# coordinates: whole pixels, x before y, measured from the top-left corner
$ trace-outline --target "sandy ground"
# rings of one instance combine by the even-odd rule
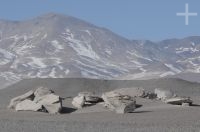
[[[127,114],[116,114],[107,110],[100,104],[91,107],[87,107],[83,109],[79,110],[75,110],[71,104],[71,98],[67,99],[63,102],[64,108],[63,114],[57,115],[50,115],[45,113],[31,112],[16,112],[9,110],[5,107],[9,101],[7,100],[16,94],[15,90],[7,89],[0,93],[0,132],[200,132],[200,98],[196,92],[194,95],[190,94],[191,95],[195,105],[190,107],[177,106],[166,104],[160,101],[137,98],[137,104],[142,105],[142,107],[138,108],[135,112]],[[18,88],[17,93],[25,92],[22,86],[20,92]],[[10,93],[6,98],[1,94],[7,94]],[[54,91],[60,93],[60,90]],[[190,91],[191,94],[195,91]]]
[[[45,113],[29,112],[14,112],[10,110],[2,109],[0,111],[0,131],[5,132],[133,132],[131,131],[140,132],[200,132],[200,105],[189,107],[176,106],[162,103],[163,102],[143,99],[137,99],[138,104],[143,106],[139,108],[133,113],[125,114],[116,114],[107,110],[100,104],[90,107],[85,108],[81,110],[76,110],[68,107],[72,107],[70,103],[72,101],[67,99],[64,103],[65,107],[67,105],[63,114],[59,115],[50,115]]]

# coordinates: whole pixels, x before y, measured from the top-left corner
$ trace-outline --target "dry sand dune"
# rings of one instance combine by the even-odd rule
[[[200,84],[177,79],[161,79],[129,81],[107,80],[78,79],[27,79],[5,89],[0,90],[0,131],[5,132],[70,132],[130,132],[134,131],[139,132],[200,132]],[[81,110],[75,110],[71,104],[71,99],[69,98],[64,101],[64,107],[65,105],[64,113],[60,115],[51,115],[43,113],[27,112],[15,112],[5,109],[11,98],[24,93],[29,90],[37,88],[39,86],[46,86],[52,88],[55,92],[63,97],[75,96],[79,91],[94,91],[99,94],[103,92],[112,90],[117,88],[128,87],[142,87],[148,91],[152,91],[156,88],[160,88],[171,89],[180,95],[191,96],[196,105],[191,107],[173,106],[174,105],[165,104],[160,101],[137,98],[137,104],[143,105],[133,113],[121,115],[110,112],[104,108],[99,104],[94,106],[85,108]]]

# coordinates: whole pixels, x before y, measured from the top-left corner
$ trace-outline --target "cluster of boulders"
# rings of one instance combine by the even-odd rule
[[[104,107],[110,110],[121,114],[134,112],[136,108],[136,98],[157,99],[169,104],[178,105],[189,106],[192,104],[192,100],[188,97],[180,97],[175,94],[171,91],[157,88],[155,89],[154,93],[146,91],[142,88],[123,88],[121,89],[117,89],[109,92],[103,93],[101,97],[91,92],[80,92],[77,96],[73,98],[72,103],[72,104],[75,108],[80,109],[102,102]],[[16,97],[11,100],[9,105],[8,107],[17,111],[38,111],[47,112],[52,114],[56,114],[61,112],[62,108],[62,99],[51,90],[45,87],[40,87],[34,91],[30,91],[20,96]]]
[[[157,99],[158,99],[166,103],[176,105],[188,106],[192,105],[193,101],[189,98],[191,97],[182,97],[177,95],[173,92],[171,90],[167,90],[156,88],[155,91],[156,96],[157,94]]]
[[[173,91],[156,88],[154,92],[150,92],[146,91],[142,88],[121,88],[123,89],[118,89],[108,92],[102,94],[101,98],[94,94],[95,93],[87,92],[82,92],[77,95],[79,96],[74,97],[72,102],[73,106],[79,109],[85,107],[89,105],[93,105],[103,100],[104,103],[103,104],[106,108],[117,113],[129,113],[133,112],[136,108],[137,104],[136,103],[136,98],[156,99],[164,102],[169,104],[178,105],[188,106],[192,104],[192,100],[190,98],[186,97],[180,97],[173,93]]]
[[[132,97],[139,97],[149,99],[156,99],[157,97],[157,95],[156,94],[152,92],[146,91],[142,88],[138,88],[134,87],[132,88],[123,88],[114,90],[114,92],[120,93],[120,94],[124,95],[128,95]]]
[[[77,95],[79,96],[74,97],[72,101],[72,105],[77,108],[83,108],[84,106],[88,106],[93,105],[102,101],[102,99],[93,93],[91,92],[81,92]]]
[[[104,103],[103,102],[104,107],[108,108],[108,109],[117,113],[129,113],[133,112],[136,108],[136,101],[135,97],[150,98],[155,98],[155,95],[149,92],[145,92],[144,89],[140,88],[123,88],[121,89],[116,89],[116,90],[104,93],[103,93],[101,97],[99,97],[93,93],[89,92],[83,92],[78,94],[78,96],[74,97],[72,103],[74,107],[79,108],[79,109],[91,104],[93,105],[95,104],[103,101]]]
[[[51,114],[55,114],[60,113],[60,112],[62,108],[62,102],[61,98],[57,95],[55,95],[53,91],[45,87],[40,87],[34,91],[32,91],[32,90],[20,96],[16,97],[11,100],[9,105],[8,108],[13,109],[17,111],[38,111],[47,112]]]

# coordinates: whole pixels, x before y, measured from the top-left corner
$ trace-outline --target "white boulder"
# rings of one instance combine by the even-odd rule
[[[95,93],[89,92],[81,92],[77,95],[79,96],[74,97],[72,101],[72,105],[77,108],[79,109],[85,107],[83,106],[88,106],[93,105],[102,101],[102,98],[99,97],[94,94]]]
[[[97,103],[101,101],[102,99],[94,94],[95,93],[89,92],[81,92],[77,95],[80,96],[84,96],[85,100],[85,102],[92,103]]]
[[[27,99],[33,100],[34,96],[34,92],[32,90],[24,94],[19,96],[12,99],[11,99],[10,103],[8,107],[10,109],[15,109],[16,105],[21,102]]]
[[[61,112],[62,108],[62,104],[60,103],[55,103],[51,104],[45,104],[43,105],[45,109],[46,109],[48,113],[53,114],[59,114]]]
[[[62,108],[62,105],[60,97],[56,95],[51,93],[52,94],[49,94],[39,97],[35,100],[33,101],[36,103],[41,105],[46,109],[48,113],[53,114],[61,113],[60,112]]]
[[[183,106],[190,105],[194,102],[188,97],[176,97],[172,98],[165,100],[165,103],[176,105],[182,105]]]
[[[62,106],[62,101],[60,97],[54,94],[54,92],[49,89],[45,87],[40,87],[34,91],[30,91],[26,93],[23,95],[13,98],[10,103],[8,107],[8,108],[13,109],[14,109],[17,111],[43,111],[47,112],[51,114],[56,114],[61,112]]]
[[[119,107],[116,107],[115,112],[119,114],[129,113],[133,112],[136,108],[136,102],[134,101],[130,101],[125,103],[124,102],[119,105]]]
[[[114,91],[109,92],[105,93],[102,95],[102,99],[103,97],[105,107],[106,107],[112,111],[116,111],[114,112],[119,113],[123,114],[126,113],[130,113],[134,111],[136,108],[136,102],[135,98],[128,95],[121,95],[121,94]]]
[[[83,96],[77,96],[75,97],[74,97],[72,101],[72,105],[76,108],[80,109],[83,108],[83,107],[85,103],[85,97]]]
[[[28,101],[27,99],[17,104],[15,110],[18,111],[38,111],[42,109],[42,105],[38,104],[33,101],[29,100]]]
[[[36,101],[35,99],[34,102],[39,103],[43,105],[44,104],[51,104],[60,102],[60,97],[54,94],[49,94],[47,95],[39,97]]]
[[[155,91],[154,91],[157,96],[157,98],[164,101],[164,100],[169,99],[176,96],[172,91],[158,88],[156,88]]]
[[[35,99],[34,97],[34,101],[37,101],[39,99],[41,99],[39,98],[49,94],[54,93],[53,91],[46,87],[40,87],[36,89],[34,93]]]

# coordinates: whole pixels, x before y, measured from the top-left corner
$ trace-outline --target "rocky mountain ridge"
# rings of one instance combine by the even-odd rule
[[[0,84],[3,87],[25,78],[74,78],[78,77],[104,79],[139,79],[158,78],[187,72],[200,73],[200,37],[197,36],[189,37],[182,39],[171,39],[158,42],[135,40],[129,40],[118,35],[104,28],[101,28],[73,17],[50,13],[27,21],[10,21],[0,20]]]

